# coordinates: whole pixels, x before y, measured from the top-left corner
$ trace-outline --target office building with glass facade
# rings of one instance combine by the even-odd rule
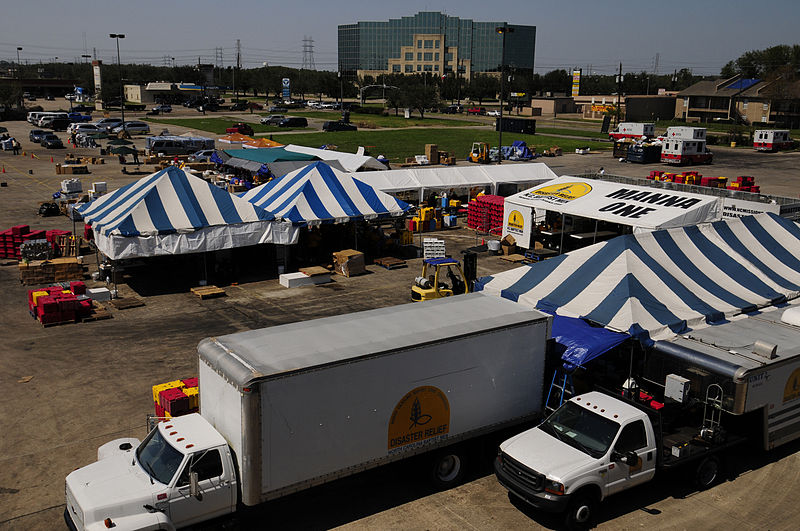
[[[440,75],[457,73],[468,79],[475,73],[499,73],[503,54],[503,35],[497,32],[498,27],[507,28],[505,35],[505,66],[520,70],[533,70],[534,64],[536,26],[514,25],[504,22],[481,22],[450,16],[437,12],[420,12],[413,16],[381,22],[359,22],[338,26],[338,57],[339,71],[348,76],[430,73]]]

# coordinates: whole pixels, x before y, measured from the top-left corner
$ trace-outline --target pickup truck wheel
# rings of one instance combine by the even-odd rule
[[[695,482],[698,489],[705,490],[713,486],[719,478],[721,469],[720,460],[715,456],[709,456],[701,461],[697,467],[695,474]]]
[[[440,489],[445,489],[450,488],[458,484],[464,476],[464,459],[460,453],[451,451],[447,451],[436,455],[433,459],[431,469],[431,479],[435,486]]]
[[[579,494],[570,501],[566,514],[565,522],[567,529],[586,529],[590,528],[596,511],[597,503],[592,497],[586,494]]]

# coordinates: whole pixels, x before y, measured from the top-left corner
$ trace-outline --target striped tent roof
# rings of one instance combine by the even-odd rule
[[[95,231],[105,235],[138,236],[162,235],[176,233],[185,233],[208,227],[270,220],[275,219],[270,213],[236,196],[174,166],[165,169],[138,180],[82,206],[77,209]]]
[[[722,322],[735,316],[798,297],[800,293],[800,258],[795,254],[800,245],[800,225],[773,214],[759,214],[707,224],[623,236],[538,263],[479,279],[477,289],[560,315],[585,318],[615,330],[627,332],[645,339],[662,339],[688,330]]]
[[[273,213],[276,217],[291,221],[296,224],[311,225],[327,222],[345,222],[354,218],[370,219],[385,216],[401,215],[410,208],[408,204],[379,191],[348,174],[334,169],[323,162],[314,162],[302,168],[241,194],[242,198]]]

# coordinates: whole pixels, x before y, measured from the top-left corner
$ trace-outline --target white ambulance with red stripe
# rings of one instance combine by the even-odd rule
[[[756,151],[762,151],[773,152],[794,147],[794,142],[789,136],[789,130],[755,130],[753,138],[753,146]]]
[[[680,165],[685,164],[702,164],[711,163],[713,156],[706,146],[706,129],[693,127],[669,127],[664,137],[659,137],[663,142],[661,154],[661,162]]]
[[[635,139],[639,139],[643,137],[651,138],[655,136],[655,124],[649,123],[620,122],[615,130],[608,133],[611,140],[620,140],[628,138]]]

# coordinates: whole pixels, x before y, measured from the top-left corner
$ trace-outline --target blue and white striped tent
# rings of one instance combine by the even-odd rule
[[[706,224],[623,236],[538,263],[479,279],[477,289],[559,315],[584,318],[616,331],[626,332],[643,339],[664,339],[691,329],[724,322],[740,315],[796,298],[800,293],[800,225],[773,214],[760,214]]]
[[[165,169],[138,180],[82,206],[77,209],[94,231],[97,245],[103,253],[113,259],[160,254],[177,254],[215,250],[259,243],[275,218],[272,214],[236,196],[174,166]]]
[[[316,225],[322,223],[340,223],[355,219],[368,219],[402,215],[410,208],[408,204],[374,188],[351,175],[334,169],[323,162],[316,162],[239,195],[244,199],[273,213],[276,218],[281,218],[297,225]]]

